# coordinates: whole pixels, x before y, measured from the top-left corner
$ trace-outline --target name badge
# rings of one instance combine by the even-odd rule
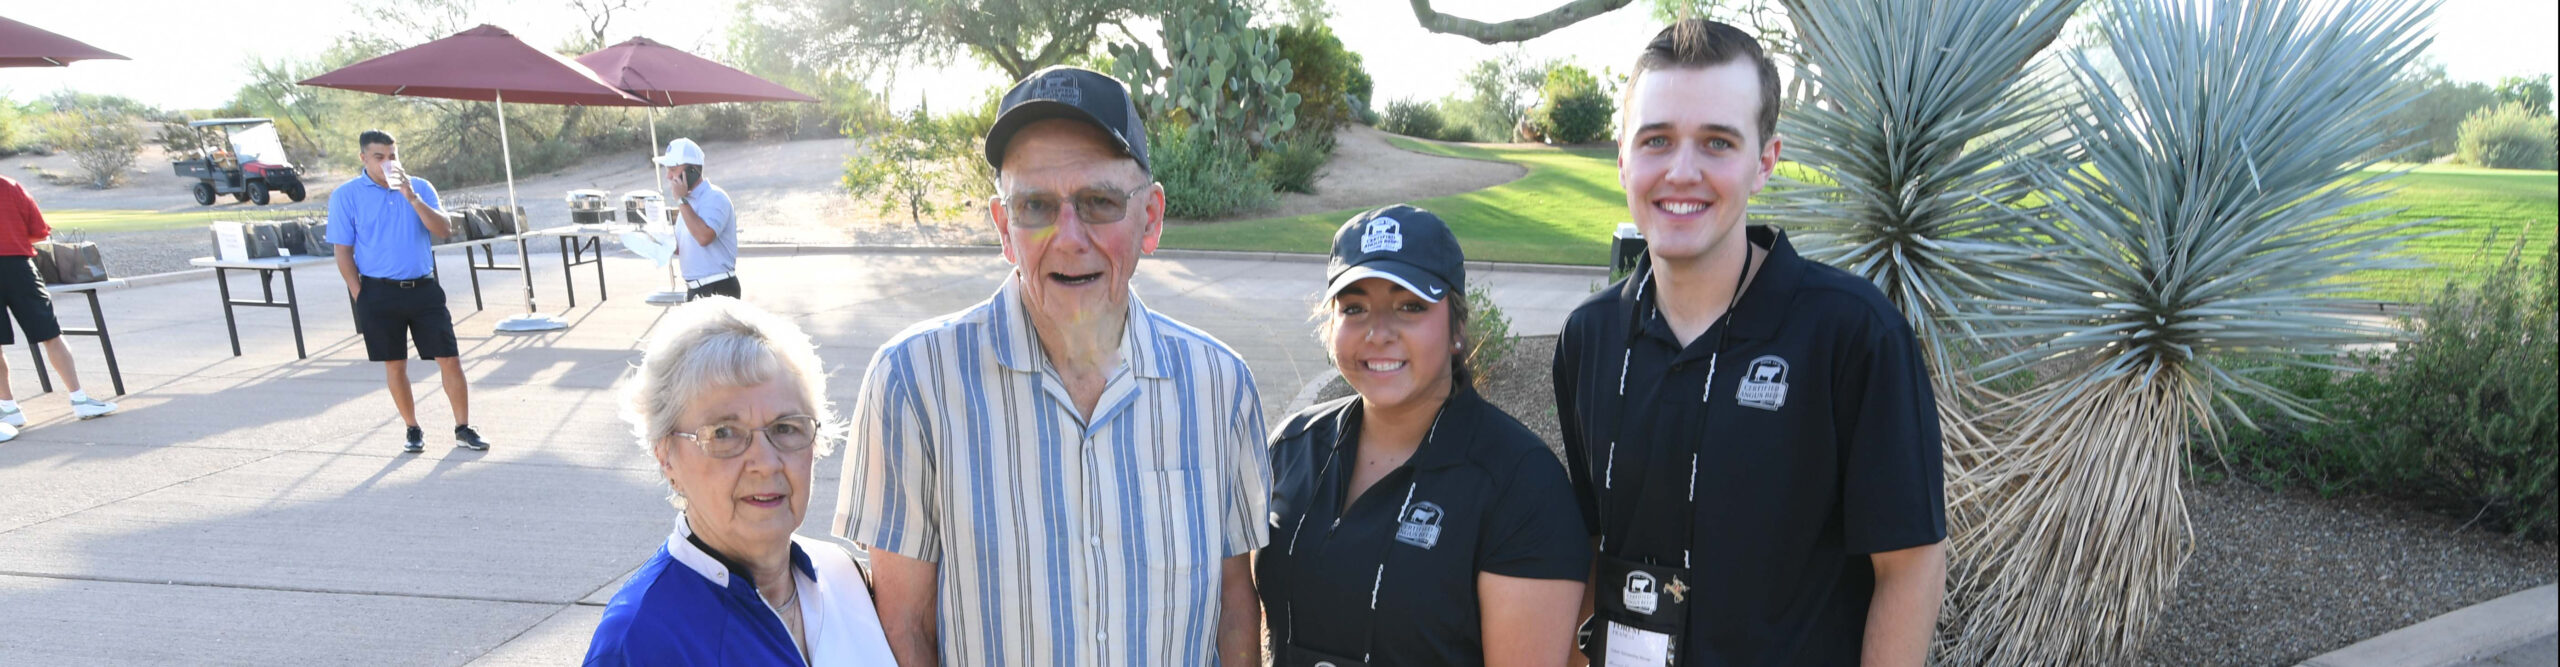
[[[1670,636],[1665,633],[1643,630],[1612,621],[1608,623],[1605,655],[1603,664],[1609,667],[1667,667],[1670,663]]]
[[[1445,513],[1441,507],[1425,500],[1408,506],[1399,520],[1396,539],[1401,542],[1426,549],[1434,547],[1441,532],[1440,523]]]

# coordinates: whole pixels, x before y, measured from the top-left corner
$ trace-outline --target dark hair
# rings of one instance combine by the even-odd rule
[[[1472,316],[1470,302],[1462,290],[1443,301],[1449,305],[1451,354],[1450,371],[1453,392],[1475,386],[1475,377],[1467,364],[1477,348],[1471,346],[1467,326]],[[1330,299],[1321,299],[1314,305],[1312,316],[1318,321],[1317,336],[1320,344],[1324,345],[1327,358],[1331,361],[1331,340],[1338,325]]]
[[[1631,111],[1632,94],[1640,78],[1648,71],[1670,69],[1698,69],[1725,64],[1746,57],[1755,65],[1760,85],[1760,106],[1757,119],[1758,141],[1764,145],[1775,132],[1779,108],[1779,83],[1776,69],[1756,38],[1733,25],[1697,18],[1682,20],[1664,28],[1650,40],[1632,68],[1620,105],[1622,112]]]
[[[389,133],[382,130],[376,129],[362,132],[359,136],[359,148],[372,145],[394,145],[395,141]]]

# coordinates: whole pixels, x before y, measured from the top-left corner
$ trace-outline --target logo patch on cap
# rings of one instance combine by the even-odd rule
[[[1035,99],[1048,99],[1072,105],[1080,105],[1082,101],[1081,96],[1082,90],[1075,83],[1070,75],[1064,72],[1055,72],[1035,82],[1031,97]]]
[[[1369,222],[1363,233],[1361,244],[1363,254],[1384,251],[1400,251],[1403,246],[1403,236],[1401,232],[1401,223],[1391,218],[1380,217]]]

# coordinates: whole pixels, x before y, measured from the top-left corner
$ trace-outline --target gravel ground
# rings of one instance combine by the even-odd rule
[[[2194,486],[2185,493],[2197,542],[2157,636],[2141,662],[2145,665],[2283,666],[2297,664],[2312,657],[2473,604],[2555,581],[2555,545],[2524,541],[2461,526],[2462,520],[2384,500],[2273,492],[2241,481]],[[1512,355],[1499,365],[1487,397],[1552,443],[1559,442],[1548,368],[1555,339],[1551,336],[1520,337]],[[1321,393],[1325,400],[1349,394],[1349,387],[1337,377]]]

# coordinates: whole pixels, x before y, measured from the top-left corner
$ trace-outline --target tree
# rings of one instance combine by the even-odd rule
[[[2551,116],[2554,91],[2552,74],[2547,73],[2534,77],[2524,77],[2512,76],[2503,78],[2496,88],[2498,102],[2521,104],[2529,115],[2540,116]]]
[[[1598,78],[1582,68],[1571,65],[1559,65],[1550,70],[1542,88],[1541,102],[1532,115],[1541,135],[1556,144],[1577,144],[1595,141],[1609,137],[1615,108],[1614,103]]]
[[[1555,60],[1536,61],[1529,58],[1524,50],[1512,48],[1495,57],[1480,61],[1464,77],[1472,97],[1456,109],[1465,112],[1466,117],[1446,119],[1451,122],[1469,125],[1481,140],[1498,142],[1511,140],[1519,135],[1526,115],[1536,104],[1550,73],[1560,64]]]
[[[60,107],[48,121],[49,140],[56,146],[70,153],[88,185],[98,189],[112,188],[122,183],[136,162],[137,154],[145,140],[144,133],[136,126],[137,116],[115,105]]]
[[[2365,157],[2410,162],[2425,162],[2454,153],[2458,146],[2460,125],[2476,110],[2493,105],[2498,95],[2486,83],[2450,81],[2442,64],[2423,63],[2413,66],[2395,81],[2393,95],[2411,100],[2389,114],[2383,127],[2393,133]]]
[[[1487,44],[1525,41],[1573,24],[1626,6],[1634,0],[1571,0],[1551,10],[1534,16],[1490,24],[1475,20],[1441,13],[1433,9],[1431,0],[1408,0],[1420,25],[1428,31],[1465,37]]]
[[[1018,80],[1039,69],[1092,53],[1101,30],[1122,25],[1161,4],[1158,0],[752,0],[746,9],[750,19],[794,36],[792,40],[804,45],[810,57],[836,63],[870,62],[875,67],[945,58],[958,51],[967,51],[1006,73],[1008,80]]]
[[[878,209],[883,214],[905,208],[914,224],[922,225],[924,216],[937,214],[946,208],[938,195],[968,187],[969,177],[977,172],[970,164],[983,163],[971,122],[965,118],[938,119],[931,116],[925,104],[920,104],[894,124],[875,135],[866,150],[848,159],[840,184],[857,197],[881,197]]]

